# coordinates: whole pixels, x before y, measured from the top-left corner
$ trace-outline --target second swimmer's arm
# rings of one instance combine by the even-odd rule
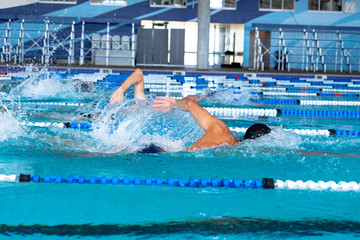
[[[143,98],[145,97],[144,90],[144,80],[142,71],[140,69],[136,69],[125,81],[113,94],[111,97],[110,102],[112,104],[118,101],[122,101],[124,98],[124,94],[128,88],[130,88],[133,84],[134,86],[134,97],[137,98]]]

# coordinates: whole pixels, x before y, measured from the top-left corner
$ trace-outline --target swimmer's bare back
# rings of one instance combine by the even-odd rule
[[[193,116],[197,123],[205,132],[203,136],[185,150],[188,151],[197,151],[199,150],[216,148],[221,146],[234,145],[238,143],[238,142],[224,122],[210,115],[207,110],[200,106],[196,101],[196,96],[190,96],[179,100],[176,100],[172,98],[164,97],[159,97],[154,101],[153,110],[161,110],[165,108],[170,106],[175,105],[182,109],[182,110],[187,111]]]

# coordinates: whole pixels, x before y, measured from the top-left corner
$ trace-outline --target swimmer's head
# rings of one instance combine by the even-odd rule
[[[92,84],[87,82],[81,81],[78,79],[76,79],[73,81],[78,83],[75,86],[75,90],[78,92],[88,92],[92,90]]]
[[[155,153],[159,154],[161,153],[165,153],[165,150],[163,149],[159,146],[153,143],[150,143],[150,144],[146,146],[142,149],[137,153]]]
[[[271,129],[267,126],[264,124],[254,124],[248,128],[243,138],[243,140],[250,139],[256,139],[267,134],[271,132]]]

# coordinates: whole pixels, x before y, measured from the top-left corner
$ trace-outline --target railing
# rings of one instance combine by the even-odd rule
[[[255,27],[254,54],[254,66],[255,70],[264,70],[266,65],[281,71],[289,71],[294,68],[313,72],[332,70],[336,72],[345,72],[360,71],[360,31],[356,31],[322,30],[303,28],[305,29],[271,29],[271,38],[261,38],[259,32],[262,31],[269,31],[269,29],[259,27]],[[269,56],[270,61],[265,61],[263,56]]]
[[[75,21],[69,24],[65,23],[58,24],[45,21],[43,23],[25,22],[25,20],[17,21],[10,20],[0,25],[0,58],[2,63],[23,63],[28,62],[46,64],[53,63],[59,63],[71,65],[79,65],[90,64],[108,66],[114,65],[123,66],[135,66],[136,39],[135,30],[135,23],[125,26],[127,34],[119,35],[118,32],[123,33],[125,30],[117,31],[117,28],[121,25],[114,25],[97,23],[96,27],[91,23],[86,24],[85,22],[75,23]]]

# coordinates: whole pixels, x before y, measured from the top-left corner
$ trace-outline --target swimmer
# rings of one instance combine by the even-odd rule
[[[181,109],[190,113],[197,123],[205,132],[202,137],[185,150],[190,152],[207,149],[217,148],[223,146],[233,146],[242,141],[238,140],[232,135],[230,130],[224,122],[217,118],[210,115],[208,111],[199,105],[197,101],[202,100],[198,95],[191,95],[179,100],[167,97],[157,97],[154,101],[153,110],[164,110],[169,109],[169,107],[177,106]],[[134,95],[135,99],[145,99],[144,88],[144,80],[142,71],[140,69],[136,69],[114,93],[111,97],[110,102],[113,104],[124,99],[124,94],[128,88],[133,85],[134,87]],[[271,132],[270,128],[263,124],[254,124],[253,126],[249,127],[242,140],[250,139],[256,139]],[[159,152],[158,146],[149,145],[142,152],[150,152],[153,150]]]
[[[78,92],[90,92],[92,89],[93,88],[93,84],[89,82],[83,81],[82,81],[79,79],[75,79],[74,78],[73,83],[75,83],[75,90]]]
[[[159,97],[153,102],[157,103],[153,105],[153,110],[159,110],[166,107],[176,105],[181,109],[188,112],[193,116],[197,123],[205,132],[202,137],[186,149],[186,151],[196,151],[206,149],[211,149],[223,146],[233,146],[243,140],[250,139],[256,139],[271,132],[271,129],[267,126],[263,124],[255,124],[248,128],[242,140],[237,140],[232,134],[230,130],[224,122],[217,118],[210,115],[207,110],[200,106],[197,102],[197,96],[189,96],[182,99],[178,100],[166,97]]]

